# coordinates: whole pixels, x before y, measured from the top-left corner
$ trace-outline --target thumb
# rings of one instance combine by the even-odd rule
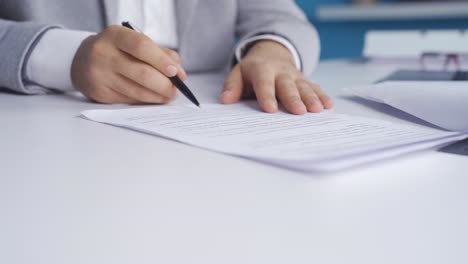
[[[239,64],[233,68],[233,69],[228,77],[225,82],[223,92],[221,96],[221,102],[224,104],[232,104],[238,102],[241,98],[244,86],[243,83],[243,79],[241,69]]]

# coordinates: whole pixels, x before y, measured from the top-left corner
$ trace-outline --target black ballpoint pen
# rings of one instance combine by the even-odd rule
[[[185,95],[187,99],[188,99],[197,106],[200,107],[200,104],[194,95],[182,80],[176,75],[177,76],[172,77],[168,77],[174,85],[181,93]],[[122,22],[122,26],[126,27],[140,33],[142,33],[138,28],[134,26],[129,22]]]

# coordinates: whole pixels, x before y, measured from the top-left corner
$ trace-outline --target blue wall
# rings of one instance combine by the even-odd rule
[[[316,7],[320,5],[350,4],[351,0],[295,0],[303,8],[310,20],[317,28],[320,34],[322,43],[322,59],[339,58],[356,58],[361,56],[365,32],[369,30],[415,29],[468,29],[468,19],[425,20],[413,21],[399,21],[359,22],[318,22],[315,15]]]

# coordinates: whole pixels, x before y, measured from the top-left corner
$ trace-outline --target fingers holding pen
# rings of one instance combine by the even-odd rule
[[[183,79],[187,77],[180,63],[180,58],[175,51],[160,48],[147,37],[141,34],[120,26],[111,26],[99,34],[88,37],[82,42],[73,59],[71,70],[71,74],[73,85],[88,98],[94,101],[107,104],[118,103],[164,103],[173,99],[177,93],[176,89],[167,77],[177,75]]]
[[[165,97],[161,95],[150,90],[136,82],[121,75],[116,75],[112,84],[111,89],[117,93],[132,100],[134,102],[146,104],[164,104],[170,102],[172,98]]]
[[[117,33],[116,40],[117,47],[122,51],[150,65],[166,76],[171,77],[177,76],[182,79],[186,78],[185,74],[176,58],[175,54],[171,52],[168,53],[163,49],[153,42],[153,40],[143,34],[125,28]]]
[[[174,98],[177,93],[176,89],[170,80],[165,76],[157,70],[149,65],[134,59],[130,56],[123,54],[123,56],[119,58],[115,64],[116,69],[117,73],[137,83],[141,86],[144,87],[150,91],[157,94],[170,100]]]

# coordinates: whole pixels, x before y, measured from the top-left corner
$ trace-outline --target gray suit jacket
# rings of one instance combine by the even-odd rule
[[[240,40],[264,33],[277,34],[289,40],[297,49],[301,57],[304,74],[311,74],[317,62],[319,50],[319,43],[318,36],[315,30],[308,22],[302,11],[297,7],[293,0],[176,0],[176,16],[178,21],[179,51],[185,68],[190,72],[195,72],[219,70],[229,65],[233,54],[233,48],[236,38]],[[62,27],[75,30],[102,31],[116,12],[116,1],[110,0],[0,0],[0,87],[7,88],[21,93],[32,94],[44,92],[44,88],[30,84],[26,86],[23,81],[23,70],[29,54],[43,33],[54,27]]]

